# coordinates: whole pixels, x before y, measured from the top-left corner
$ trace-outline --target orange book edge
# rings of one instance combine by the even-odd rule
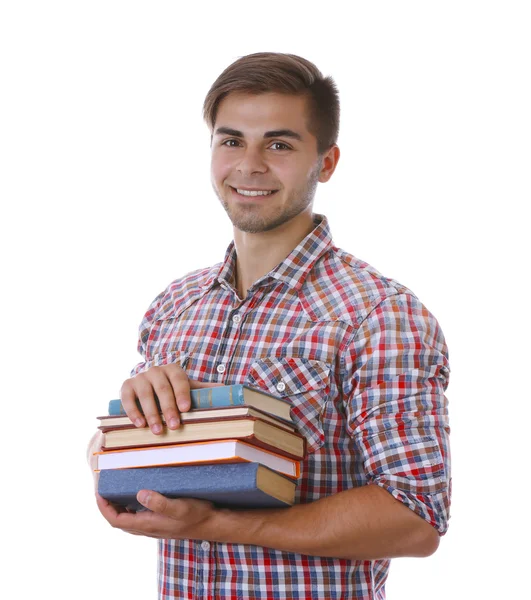
[[[162,446],[158,445],[150,446],[144,446],[140,448],[134,447],[126,448],[122,450],[116,449],[94,452],[93,455],[100,455],[112,453],[118,453],[147,450],[150,449],[181,447],[187,445],[205,445],[228,441],[235,442],[249,446],[276,457],[291,461],[294,465],[295,471],[295,475],[291,476],[284,473],[281,473],[289,478],[300,478],[300,461],[295,460],[286,456],[249,443],[236,438],[226,438],[226,439],[211,441],[213,440],[179,444],[174,444]],[[246,459],[239,457],[224,459],[210,459],[198,461],[192,461],[180,463],[174,466],[183,466],[195,464],[213,464],[224,463],[228,464],[238,462],[253,462]],[[94,469],[94,472],[99,472],[101,469]],[[144,467],[126,467],[129,468],[146,468]],[[149,466],[162,466],[154,464]]]

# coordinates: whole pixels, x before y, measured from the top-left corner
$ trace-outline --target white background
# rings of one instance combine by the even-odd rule
[[[450,346],[452,373],[450,388],[454,489],[451,525],[437,553],[428,559],[394,560],[387,591],[390,599],[526,597],[528,558],[529,363],[529,225],[531,137],[530,22],[527,2],[414,1],[400,2],[211,2],[66,1],[28,2],[19,0],[0,4],[0,170],[2,290],[1,387],[3,427],[1,437],[2,569],[1,598],[147,599],[156,597],[156,542],[112,530],[97,512],[84,450],[97,421],[139,358],[136,352],[137,327],[148,304],[174,278],[222,259],[232,231],[212,191],[209,179],[209,133],[201,118],[202,100],[217,75],[237,57],[256,51],[284,51],[305,56],[338,82],[342,101],[341,160],[332,180],[318,189],[315,210],[327,214],[337,244],[410,287],[438,318]]]

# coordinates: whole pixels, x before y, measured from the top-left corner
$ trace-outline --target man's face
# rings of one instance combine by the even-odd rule
[[[311,215],[312,202],[320,176],[321,164],[317,151],[317,139],[307,130],[307,100],[302,97],[271,93],[254,95],[234,93],[221,100],[212,137],[211,176],[213,188],[235,227],[243,232],[256,233],[272,230],[305,211]]]

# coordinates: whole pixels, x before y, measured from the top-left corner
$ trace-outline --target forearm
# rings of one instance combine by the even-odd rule
[[[310,504],[296,505],[288,509],[237,511],[217,511],[212,530],[216,533],[210,537],[214,541],[249,544],[310,555],[365,560],[410,556],[428,556],[437,549],[439,538],[437,531],[420,517],[396,500],[386,491],[375,485],[370,485],[337,494]]]

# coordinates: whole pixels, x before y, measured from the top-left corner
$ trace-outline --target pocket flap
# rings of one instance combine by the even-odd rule
[[[264,357],[253,362],[248,375],[248,381],[278,397],[286,397],[312,390],[321,390],[328,386],[329,370],[326,364],[320,361],[297,358],[290,358]]]
[[[263,357],[253,362],[247,377],[248,385],[261,389],[273,395],[288,400],[292,406],[291,413],[300,433],[307,439],[307,448],[309,453],[313,452],[324,444],[324,432],[321,417],[329,392],[329,373],[330,369],[327,364],[322,361],[290,357]]]

